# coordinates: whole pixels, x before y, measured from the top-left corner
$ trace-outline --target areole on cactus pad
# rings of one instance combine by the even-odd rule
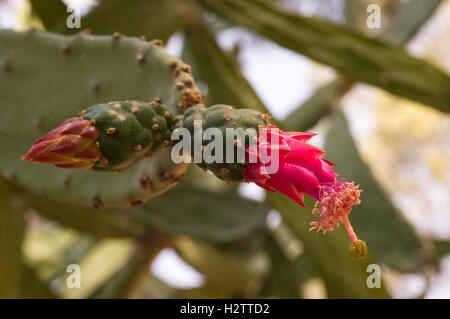
[[[176,117],[156,100],[151,103],[128,101],[94,105],[81,114],[81,118],[70,119],[38,140],[23,158],[40,163],[53,164],[60,167],[84,169],[123,170],[133,165],[146,156],[152,156],[163,146],[169,147],[173,144],[169,139],[172,132],[179,127],[189,130],[193,139],[195,129],[201,124],[201,130],[212,128],[219,129],[226,138],[228,129],[254,129],[254,134],[233,136],[234,148],[245,147],[245,160],[231,162],[224,161],[210,162],[201,161],[196,164],[206,170],[210,170],[219,178],[226,181],[250,181],[271,192],[279,191],[300,205],[304,206],[303,199],[304,194],[310,195],[318,201],[312,213],[318,215],[318,220],[311,223],[311,230],[326,232],[333,230],[334,226],[344,224],[351,240],[350,253],[358,259],[368,254],[365,242],[358,239],[348,218],[353,206],[359,204],[361,190],[352,182],[339,178],[332,168],[334,164],[323,158],[325,151],[306,143],[315,133],[283,132],[276,127],[269,124],[269,116],[252,109],[239,109],[226,105],[217,105],[207,108],[201,105],[192,106],[183,114]],[[273,161],[277,161],[277,169],[273,172],[268,171]],[[270,157],[270,161],[263,160],[260,155],[261,150]],[[202,142],[200,152],[205,151],[206,143]],[[191,149],[191,156],[195,158],[195,149]],[[225,152],[236,151],[228,149],[224,146]]]

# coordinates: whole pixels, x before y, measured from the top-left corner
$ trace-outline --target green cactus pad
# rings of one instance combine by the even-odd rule
[[[153,157],[162,146],[168,147],[172,131],[177,120],[175,116],[169,111],[166,105],[153,101],[149,103],[134,101],[109,102],[108,104],[98,104],[90,107],[83,113],[82,118],[94,121],[94,126],[99,130],[100,134],[98,140],[98,144],[102,154],[102,159],[92,167],[97,170],[116,171],[122,171],[132,166],[145,157]]]
[[[269,126],[268,116],[253,109],[236,109],[229,105],[219,104],[206,108],[201,105],[197,105],[190,108],[186,111],[183,120],[182,126],[190,131],[192,139],[191,155],[195,159],[194,137],[195,121],[200,120],[202,124],[202,134],[209,128],[217,128],[221,130],[223,136],[226,137],[226,129],[229,128],[242,128],[244,131],[250,128],[254,129],[254,133],[246,135],[241,134],[237,134],[233,137],[234,141],[234,159],[232,163],[227,163],[226,156],[226,138],[223,139],[223,157],[220,164],[216,162],[210,163],[203,161],[196,164],[204,169],[210,170],[219,178],[225,181],[230,182],[243,181],[242,170],[244,165],[237,156],[239,147],[249,146],[252,140],[257,134],[258,128]],[[202,145],[206,148],[211,141],[206,139],[202,139]]]
[[[2,148],[0,159],[0,173],[35,193],[60,201],[103,207],[136,205],[169,189],[179,181],[187,169],[187,164],[176,164],[171,161],[169,150],[162,149],[153,158],[143,160],[121,174],[59,169],[55,167],[20,160],[35,140],[81,110],[96,104],[114,101],[136,100],[149,102],[158,99],[174,114],[181,114],[184,109],[201,102],[201,97],[191,76],[189,66],[171,56],[157,43],[119,35],[97,36],[81,33],[71,36],[64,36],[36,30],[17,32],[10,30],[0,30],[0,108],[4,116],[0,117],[0,141]]]

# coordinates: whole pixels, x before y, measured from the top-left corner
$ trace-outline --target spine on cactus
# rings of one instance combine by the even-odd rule
[[[367,247],[364,241],[359,240],[348,218],[353,206],[359,204],[361,191],[358,186],[339,177],[333,170],[334,164],[324,158],[324,151],[306,142],[316,134],[299,132],[283,132],[269,123],[270,117],[252,109],[237,109],[228,105],[217,105],[207,108],[202,105],[196,105],[187,109],[183,116],[175,116],[162,104],[157,101],[149,103],[128,101],[94,105],[82,113],[80,118],[72,118],[63,123],[57,128],[36,141],[30,150],[23,158],[34,162],[51,164],[65,168],[90,169],[116,171],[128,168],[144,157],[153,155],[163,146],[172,146],[171,135],[181,128],[187,131],[194,147],[190,149],[190,154],[196,164],[205,170],[209,170],[219,178],[227,182],[240,181],[253,182],[266,190],[273,192],[278,191],[304,207],[304,193],[318,200],[313,212],[319,218],[312,222],[310,230],[326,232],[333,230],[335,226],[343,224],[351,240],[350,253],[356,258],[364,257],[367,253]],[[211,129],[216,131],[224,140],[215,141],[214,160],[207,160],[206,153],[212,154],[210,140],[201,138],[199,148],[195,147],[197,135],[203,137]],[[224,153],[217,153],[220,148]]]

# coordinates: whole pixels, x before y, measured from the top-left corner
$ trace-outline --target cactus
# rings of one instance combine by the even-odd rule
[[[183,119],[182,126],[190,131],[192,139],[194,138],[194,131],[196,127],[194,120],[201,121],[202,125],[202,133],[209,128],[219,128],[225,138],[227,128],[240,128],[245,131],[249,128],[255,129],[253,133],[250,130],[248,135],[237,134],[234,138],[234,150],[235,160],[231,163],[226,163],[226,138],[223,146],[224,154],[222,162],[206,163],[202,156],[202,162],[197,164],[204,169],[212,171],[218,178],[228,182],[245,180],[242,174],[244,163],[237,161],[238,148],[248,146],[256,136],[258,128],[268,126],[269,122],[269,115],[261,113],[253,109],[236,109],[229,105],[218,104],[207,108],[200,105],[194,106],[188,109],[185,113]],[[202,149],[204,150],[209,142],[208,140],[202,139]],[[192,157],[195,157],[195,150],[193,146],[191,149]],[[192,146],[195,141],[192,140]]]
[[[225,181],[244,181],[243,171],[245,167],[247,147],[257,139],[257,129],[268,126],[269,116],[252,109],[236,109],[229,105],[215,105],[206,109],[203,105],[197,105],[188,109],[184,115],[175,117],[164,104],[154,101],[148,103],[133,101],[119,101],[106,104],[97,104],[81,112],[81,119],[73,118],[64,122],[58,127],[36,141],[32,148],[21,158],[39,163],[53,164],[61,168],[89,169],[121,172],[135,165],[144,157],[150,158],[156,154],[162,146],[168,148],[171,144],[171,135],[176,126],[185,128],[190,132],[191,145],[195,145],[196,127],[200,128],[201,137],[209,129],[219,129],[223,137],[222,146],[222,158],[215,157],[214,163],[208,163],[203,153],[209,148],[209,140],[202,138],[202,146],[199,153],[201,161],[197,164],[205,170],[211,170],[216,176]],[[191,146],[192,159],[197,160],[196,148]],[[87,128],[92,139],[87,141],[83,133]],[[226,143],[232,139],[231,151]],[[232,151],[234,156],[230,159],[227,153]],[[232,129],[232,136],[228,136],[228,129]],[[76,131],[76,135],[62,135]],[[240,159],[238,149],[242,150]],[[92,144],[97,144],[97,150]]]
[[[158,98],[149,103],[133,101],[98,104],[80,112],[81,119],[72,118],[64,122],[58,127],[37,140],[28,153],[21,158],[41,163],[54,164],[59,167],[107,170],[123,170],[135,165],[145,156],[164,155],[159,149],[162,145],[170,146],[169,138],[176,125],[188,131],[191,142],[191,154],[197,164],[206,170],[210,169],[215,175],[226,182],[237,181],[250,181],[269,191],[279,191],[300,205],[304,207],[304,193],[318,200],[313,213],[319,216],[318,220],[311,223],[311,230],[326,232],[333,230],[335,226],[344,225],[353,244],[360,242],[348,218],[353,206],[360,204],[360,192],[359,186],[338,177],[331,167],[335,165],[322,157],[326,152],[305,143],[315,134],[298,132],[282,132],[275,126],[268,125],[270,116],[251,109],[236,109],[229,105],[221,104],[206,108],[201,104],[195,105],[187,109],[194,101],[187,92],[176,104],[175,112],[185,112],[182,116],[176,118]],[[183,173],[176,177],[172,171],[162,171],[159,175],[160,180],[167,183],[156,191],[161,193],[180,180]],[[139,179],[141,187],[148,190],[148,197],[154,194],[152,178],[143,174]],[[98,189],[97,194],[90,193],[93,206],[99,208],[105,206],[98,194],[103,189]],[[193,81],[185,76],[184,82],[177,82],[175,87],[180,90],[193,86]],[[174,78],[178,81],[183,77],[175,60],[168,64],[176,69]],[[261,148],[266,156],[276,150],[276,158],[271,158],[269,163],[260,157]],[[143,203],[146,198],[133,198],[128,202],[133,206]],[[138,63],[146,62],[144,54],[138,54],[137,59]],[[352,255],[361,258],[367,253],[366,249]],[[276,171],[268,172],[274,162],[278,165]],[[199,136],[203,145],[198,150],[196,144]],[[248,156],[257,154],[255,162],[249,161]],[[209,129],[216,129],[210,136],[205,136]],[[166,165],[173,165],[172,158],[167,160]],[[191,69],[186,66],[182,68],[187,74]],[[270,138],[266,141],[260,133]],[[204,156],[210,155],[211,162]],[[210,144],[208,139],[214,137]]]
[[[148,104],[132,101],[95,105],[81,113],[84,119],[69,119],[56,129],[48,133],[37,141],[23,158],[67,168],[98,168],[102,170],[108,170],[132,166],[146,154],[152,156],[165,141],[169,147],[169,135],[174,131],[184,129],[188,131],[191,146],[190,151],[195,163],[206,170],[210,169],[216,176],[225,181],[250,181],[269,191],[279,191],[300,205],[304,207],[304,193],[318,200],[312,213],[318,215],[318,220],[310,223],[310,230],[326,232],[333,230],[336,225],[344,224],[353,246],[359,242],[358,250],[351,248],[352,255],[359,258],[367,255],[367,250],[360,247],[364,242],[359,240],[348,218],[353,206],[360,204],[360,190],[358,185],[338,177],[331,167],[335,165],[323,158],[325,151],[305,143],[316,134],[299,132],[282,132],[275,126],[268,124],[269,116],[252,109],[236,109],[231,106],[222,104],[206,108],[200,104],[187,109],[176,130],[175,125],[176,118],[167,111],[166,107],[154,101]],[[69,132],[77,135],[71,135],[74,140],[67,140],[69,136],[60,134]],[[98,148],[93,148],[93,137]],[[270,154],[268,161],[262,157]],[[272,164],[278,166],[272,172]],[[199,138],[202,144],[197,146]]]
[[[181,179],[187,168],[187,164],[175,164],[170,159],[170,151],[163,149],[151,159],[143,160],[122,174],[101,174],[91,171],[69,171],[18,160],[35,140],[69,117],[73,116],[84,107],[110,101],[131,99],[141,101],[152,101],[159,98],[175,116],[192,105],[201,103],[201,97],[191,76],[189,66],[167,54],[158,41],[150,42],[117,34],[109,36],[94,36],[82,32],[72,36],[62,36],[35,30],[20,32],[0,30],[0,93],[3,105],[8,105],[9,116],[0,118],[2,153],[0,160],[0,171],[5,176],[37,194],[57,200],[99,207],[134,205],[167,190]],[[39,75],[39,80],[31,75]]]

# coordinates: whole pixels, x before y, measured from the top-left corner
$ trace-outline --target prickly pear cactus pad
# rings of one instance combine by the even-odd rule
[[[71,36],[62,36],[35,30],[24,32],[0,30],[0,105],[4,115],[0,119],[0,140],[2,144],[0,167],[2,174],[36,193],[62,201],[86,204],[96,207],[121,206],[144,200],[168,189],[183,177],[187,164],[174,164],[170,159],[170,150],[163,149],[150,159],[144,159],[121,174],[59,169],[48,165],[39,165],[19,159],[36,139],[57,126],[65,120],[74,116],[90,106],[111,101],[133,100],[146,102],[157,101],[175,115],[181,113],[190,106],[201,103],[201,97],[190,74],[190,67],[166,53],[159,41],[150,42],[117,34],[109,36],[94,36],[82,33]],[[170,123],[158,110],[149,115],[149,121],[157,121],[161,128]],[[167,138],[163,130],[151,135],[159,141],[149,146],[149,150],[159,147],[159,143]],[[85,112],[86,118],[98,119],[99,125],[105,125],[103,117],[93,111]],[[109,159],[115,169],[130,165],[118,157]],[[120,109],[131,117],[137,120],[137,114],[128,114],[126,103]],[[108,138],[103,126],[100,130],[100,138]],[[123,128],[116,127],[117,133]]]

